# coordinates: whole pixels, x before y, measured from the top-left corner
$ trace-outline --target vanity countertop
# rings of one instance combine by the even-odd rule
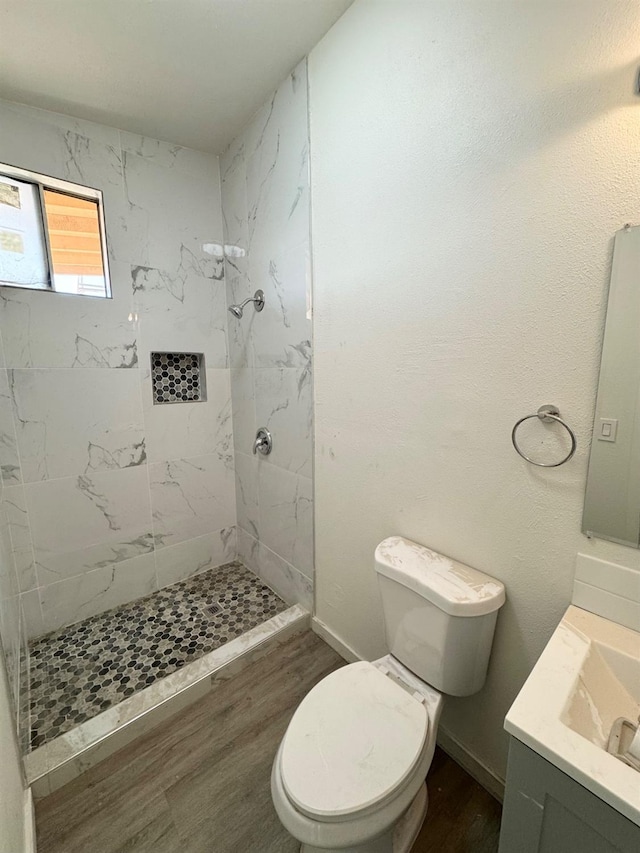
[[[640,774],[607,752],[607,743],[612,724],[620,716],[636,722],[640,711],[640,633],[572,605],[568,609],[506,716],[505,727],[508,732],[636,824],[640,826]]]

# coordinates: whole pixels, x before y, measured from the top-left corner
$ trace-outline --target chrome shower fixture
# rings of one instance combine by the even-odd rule
[[[263,310],[265,303],[264,292],[260,289],[255,292],[254,297],[249,297],[240,304],[233,304],[228,307],[228,311],[238,319],[242,319],[244,308],[249,302],[253,302],[255,310],[259,312]]]

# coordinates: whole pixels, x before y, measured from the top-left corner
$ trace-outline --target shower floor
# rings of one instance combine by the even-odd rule
[[[36,749],[191,662],[216,649],[286,609],[286,604],[239,562],[232,562],[161,590],[149,596],[98,615],[36,640],[30,645],[30,748]]]

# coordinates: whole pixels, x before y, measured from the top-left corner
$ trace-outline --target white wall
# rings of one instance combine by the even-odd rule
[[[495,773],[504,775],[507,741],[501,726],[507,709],[570,600],[575,554],[579,549],[640,568],[639,553],[609,543],[589,542],[579,531],[614,231],[628,221],[640,221],[640,100],[633,92],[640,50],[640,8],[636,2],[426,2],[357,0],[310,55],[316,455],[316,605],[318,618],[365,658],[383,654],[385,644],[372,558],[375,544],[390,533],[402,534],[502,579],[508,588],[508,602],[501,615],[486,689],[472,699],[447,700],[442,727]],[[578,434],[579,452],[564,468],[545,470],[528,465],[511,449],[510,432],[514,421],[545,403],[555,403]],[[529,449],[550,455],[559,449],[551,442],[540,448],[541,425],[522,435]]]

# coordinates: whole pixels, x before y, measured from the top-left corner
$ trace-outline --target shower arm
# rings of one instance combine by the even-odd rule
[[[249,303],[253,303],[254,307],[257,312],[261,312],[264,308],[265,302],[264,292],[260,289],[257,289],[253,296],[246,299],[238,306],[241,310]]]

